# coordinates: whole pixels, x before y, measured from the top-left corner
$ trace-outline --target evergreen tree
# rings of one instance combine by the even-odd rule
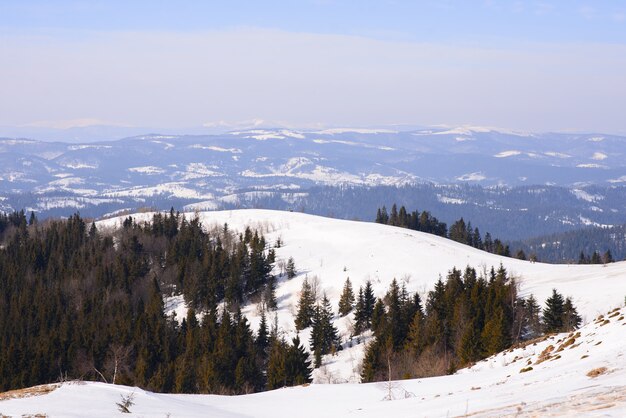
[[[261,316],[258,333],[255,342],[257,351],[264,359],[265,357],[269,342],[268,328],[266,314],[265,316],[265,311],[261,311]]]
[[[308,353],[307,353],[302,345],[298,336],[296,336],[292,341],[292,345],[288,348],[285,361],[286,376],[287,384],[290,385],[300,385],[312,382],[311,375],[312,371]]]
[[[376,299],[373,292],[371,281],[366,282],[365,288],[360,287],[355,310],[355,332],[357,335],[370,328],[371,324],[372,316]]]
[[[310,346],[313,351],[322,355],[330,353],[339,348],[339,339],[337,330],[332,322],[333,315],[331,305],[325,293],[324,293],[321,304],[319,303],[315,306],[310,340]]]
[[[353,310],[355,300],[351,282],[350,281],[349,276],[345,282],[343,290],[340,298],[339,303],[338,311],[340,316],[345,316]]]
[[[408,333],[406,339],[406,348],[411,354],[416,359],[422,352],[426,345],[426,342],[424,336],[424,323],[423,313],[419,309],[415,314],[409,328]]]
[[[276,282],[274,276],[270,275],[267,282],[263,295],[263,300],[267,309],[272,310],[277,310],[277,303],[275,291],[276,291]]]
[[[563,331],[567,332],[572,331],[578,328],[581,324],[582,320],[577,311],[570,297],[567,297],[563,305]]]
[[[315,302],[312,288],[305,276],[300,294],[300,298],[298,304],[298,309],[295,321],[296,329],[299,331],[308,327],[311,326],[315,310],[314,306]]]
[[[524,333],[523,337],[526,339],[530,339],[538,337],[541,333],[541,321],[540,319],[541,309],[536,300],[532,294],[524,301],[524,316],[526,320],[524,329]]]
[[[545,307],[543,311],[543,322],[544,332],[549,333],[560,332],[563,330],[564,302],[562,295],[558,293],[556,289],[553,289],[551,297],[546,300]]]
[[[286,274],[288,279],[292,279],[297,276],[297,272],[295,264],[293,257],[289,257],[286,267]]]
[[[272,343],[270,350],[267,369],[267,389],[270,390],[279,388],[287,385],[286,353],[287,350],[285,340],[276,338]]]
[[[594,251],[591,258],[591,264],[602,264],[602,259],[600,255],[597,251]]]

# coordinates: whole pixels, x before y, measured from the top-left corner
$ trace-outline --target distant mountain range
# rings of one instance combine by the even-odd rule
[[[389,129],[335,129],[299,131],[284,129],[252,129],[212,135],[181,135],[147,134],[119,140],[82,143],[54,142],[9,138],[0,139],[0,210],[33,209],[41,216],[66,216],[77,210],[86,216],[100,216],[115,211],[140,207],[213,209],[239,207],[302,208],[313,213],[370,220],[377,205],[403,200],[421,210],[437,210],[443,218],[461,213],[475,222],[511,238],[528,237],[528,223],[542,222],[544,233],[557,232],[586,225],[624,224],[626,211],[623,187],[626,183],[626,137],[600,134],[532,134],[500,131],[475,127],[399,130]],[[349,188],[378,189],[378,197],[363,200],[356,207],[353,202],[332,201]],[[506,211],[527,219],[518,226],[500,227]],[[488,224],[493,213],[500,213]]]

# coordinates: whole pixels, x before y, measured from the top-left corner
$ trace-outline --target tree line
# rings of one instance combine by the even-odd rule
[[[477,227],[472,227],[471,222],[467,222],[462,218],[456,221],[448,228],[446,223],[440,221],[427,211],[420,212],[416,210],[409,213],[403,205],[398,209],[396,204],[394,203],[389,214],[385,206],[377,210],[375,221],[377,223],[401,227],[432,234],[447,238],[491,253],[503,256],[510,257],[511,253],[509,246],[499,239],[493,239],[489,231],[483,237]],[[516,255],[521,257],[521,252]]]
[[[345,303],[355,298],[348,279],[339,301],[345,308],[341,314],[354,313],[354,334],[359,335],[370,329],[375,339],[367,347],[361,375],[363,382],[425,377],[451,373],[460,368],[499,352],[519,342],[535,338],[545,333],[562,332],[575,329],[580,325],[581,319],[571,299],[564,298],[555,289],[542,310],[534,296],[518,297],[516,280],[502,267],[478,275],[475,269],[468,267],[463,271],[452,269],[444,280],[440,278],[428,295],[424,303],[418,293],[410,294],[405,285],[394,279],[384,297],[375,299],[369,282],[359,289],[358,296],[353,304]]]
[[[172,210],[168,213],[154,215],[150,222],[139,223],[130,217],[125,219],[121,228],[111,233],[99,230],[76,214],[65,220],[27,221],[24,211],[0,216],[0,360],[0,391],[68,379],[90,379],[137,386],[159,392],[236,394],[310,382],[311,370],[309,356],[298,339],[286,341],[276,325],[269,325],[266,317],[275,305],[273,267],[274,255],[261,233],[248,229],[242,234],[233,233],[227,225],[205,231],[197,218],[189,219]],[[249,300],[259,300],[265,308],[259,329],[254,332],[238,307]],[[181,293],[190,308],[185,318],[164,315],[164,297]]]

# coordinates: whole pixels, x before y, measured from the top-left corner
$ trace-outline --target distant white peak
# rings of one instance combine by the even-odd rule
[[[154,166],[141,166],[139,167],[132,167],[128,169],[128,171],[138,173],[150,175],[162,174],[166,171],[158,167]]]
[[[444,196],[437,194],[437,200],[442,203],[449,204],[461,205],[466,203],[466,201],[461,199]]]
[[[570,155],[563,153],[551,151],[543,153],[547,156],[565,159],[566,158],[571,158],[571,155]]]
[[[152,140],[151,142],[156,144],[163,145],[164,145],[164,149],[169,149],[174,148],[174,145],[170,143],[156,140]],[[175,137],[170,137],[173,138]]]
[[[378,129],[356,128],[330,128],[319,131],[313,133],[320,134],[331,135],[347,133],[368,134],[383,134],[385,133],[390,134],[394,134],[399,132],[395,130],[385,129]]]
[[[590,142],[602,142],[605,138],[601,136],[595,136],[597,137],[592,137],[587,140]]]
[[[361,142],[342,140],[314,139],[313,142],[319,144],[330,144],[334,143],[352,146],[364,147],[365,148],[377,149],[387,151],[394,151],[395,148],[384,146],[373,145]]]
[[[26,139],[2,139],[1,141],[0,139],[0,143],[8,145],[28,144],[36,143],[38,141]]]
[[[111,149],[112,147],[113,146],[105,145],[73,145],[68,147],[68,150],[75,151],[75,150],[90,149]]]
[[[253,129],[255,130],[240,131],[230,132],[231,135],[242,136],[245,138],[249,138],[258,140],[263,141],[273,139],[284,139],[288,136],[294,137],[294,133],[290,131],[285,131],[289,133],[287,135],[280,131],[265,130],[259,129]]]
[[[596,202],[604,199],[604,196],[600,195],[594,195],[587,192],[581,189],[573,189],[572,188],[571,193],[577,197],[578,199],[590,202]]]
[[[189,146],[189,148],[196,149],[209,150],[219,152],[223,152],[238,153],[236,154],[242,153],[242,150],[237,148],[225,148],[217,146],[206,146],[199,144],[196,144]]]
[[[504,151],[494,155],[494,157],[499,158],[503,158],[520,155],[521,153],[520,151],[514,150],[507,150],[509,151]]]
[[[74,169],[96,169],[98,168],[98,164],[92,164],[84,162],[76,161],[73,161],[69,162],[61,163],[60,165],[67,168]]]
[[[606,166],[598,164],[593,163],[590,163],[586,164],[579,164],[575,167],[580,168],[598,168],[603,169],[607,168]]]
[[[471,173],[465,174],[456,178],[456,180],[461,181],[480,181],[486,179],[486,177],[480,172],[475,172]]]
[[[609,157],[605,154],[600,152],[595,152],[591,158],[594,160],[601,161]]]
[[[609,183],[625,183],[626,181],[626,175],[620,177],[619,178],[613,179],[608,180]]]
[[[295,131],[287,130],[284,129],[279,131],[280,133],[281,134],[287,137],[290,137],[298,139],[305,139],[305,135],[304,135],[301,133]]]
[[[450,127],[442,126],[427,130],[423,130],[413,134],[416,135],[463,135],[471,137],[473,133],[481,133],[494,132],[504,134],[527,137],[532,137],[534,134],[526,132],[515,131],[511,130],[493,127],[464,125],[457,127]]]
[[[151,134],[147,134],[149,135],[145,135],[136,137],[138,139],[148,140],[169,139],[176,139],[180,137],[180,136],[175,135],[171,135]],[[155,143],[160,143],[156,141],[155,141]]]

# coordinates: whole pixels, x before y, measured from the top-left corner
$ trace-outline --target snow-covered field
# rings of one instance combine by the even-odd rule
[[[478,415],[482,416],[568,414],[583,411],[585,415],[609,414],[615,416],[626,415],[626,378],[624,353],[626,330],[622,311],[603,326],[592,321],[599,315],[623,304],[626,293],[626,262],[603,265],[549,265],[500,257],[433,235],[377,224],[332,219],[298,213],[261,210],[239,210],[234,211],[187,213],[187,217],[199,216],[206,227],[228,223],[229,228],[242,231],[248,225],[261,231],[272,247],[280,237],[283,246],[276,248],[277,261],[274,273],[279,274],[283,263],[290,257],[294,258],[299,275],[290,280],[281,278],[276,291],[278,324],[288,337],[295,335],[294,316],[303,279],[318,280],[320,290],[327,293],[335,310],[346,277],[350,277],[355,289],[371,279],[376,296],[382,296],[393,278],[403,282],[409,291],[421,293],[424,298],[439,276],[445,276],[452,267],[463,268],[469,265],[482,272],[501,265],[517,278],[522,295],[534,294],[542,305],[554,287],[566,296],[571,296],[586,324],[576,342],[558,354],[560,358],[535,365],[538,356],[550,344],[557,348],[567,339],[564,335],[494,357],[456,375],[399,382],[394,387],[394,397],[410,397],[392,402],[381,402],[388,388],[381,384],[358,385],[358,367],[363,356],[365,338],[335,355],[324,356],[322,368],[314,371],[314,385],[238,397],[175,395],[158,395],[135,389],[101,384],[65,385],[48,395],[21,400],[0,402],[0,413],[12,415],[41,412],[54,416],[110,416],[116,413],[115,404],[123,393],[135,390],[137,416],[220,416],[426,416]],[[349,339],[351,321],[349,317],[334,320],[344,343]],[[183,298],[168,298],[166,309],[175,310],[180,318],[185,312]],[[244,310],[254,330],[258,328],[259,314],[256,305],[247,305]],[[116,228],[124,218],[113,218],[98,222],[100,229]],[[607,372],[595,378],[586,377],[587,371],[607,366]],[[135,214],[137,222],[151,219],[152,213]],[[303,343],[308,343],[308,329],[299,333]],[[534,367],[531,371],[519,374],[523,367]],[[347,383],[342,385],[324,385],[319,383]]]
[[[310,280],[318,279],[320,291],[326,292],[336,311],[338,302],[345,280],[349,277],[356,291],[370,279],[377,296],[383,296],[393,278],[403,282],[410,292],[420,292],[423,299],[439,277],[444,277],[453,266],[462,269],[469,265],[480,271],[488,271],[493,265],[496,269],[502,264],[518,281],[522,295],[534,294],[541,304],[551,294],[552,288],[573,299],[585,323],[613,307],[622,306],[626,293],[626,261],[605,265],[554,265],[525,261],[493,255],[434,235],[378,224],[334,219],[298,213],[255,209],[213,212],[187,213],[187,218],[198,216],[205,227],[220,226],[227,222],[231,229],[242,231],[248,226],[261,231],[271,246],[280,238],[282,246],[276,249],[277,261],[274,273],[280,274],[280,265],[293,256],[298,272],[298,276],[290,280],[284,278],[279,281],[276,293],[278,304],[277,316],[279,327],[290,337],[295,335],[294,319],[300,290],[305,276]],[[362,338],[361,344],[354,343],[334,356],[325,356],[323,367],[314,372],[314,382],[327,383],[359,382],[358,366],[363,356],[364,346]],[[350,338],[351,315],[334,321],[344,342]],[[243,309],[253,328],[257,330],[260,317],[257,306],[252,304]],[[114,228],[120,225],[124,218],[112,218],[98,222],[100,228]],[[133,215],[138,222],[151,219],[152,212]],[[183,317],[185,310],[180,299],[175,305],[178,317]],[[300,340],[307,346],[310,332],[306,329],[300,333]]]
[[[586,325],[576,333],[555,335],[543,341],[496,355],[449,376],[384,383],[330,385],[316,384],[241,396],[155,394],[136,388],[95,383],[67,383],[44,395],[10,399],[11,394],[0,395],[0,410],[0,415],[19,416],[41,414],[51,417],[107,417],[118,416],[155,417],[270,417],[274,418],[287,417],[438,417],[467,416],[494,417],[513,416],[520,417],[561,416],[626,416],[625,310],[622,308]],[[133,415],[120,413],[115,403],[132,393],[134,404],[130,409]],[[391,388],[392,400],[387,400]]]

